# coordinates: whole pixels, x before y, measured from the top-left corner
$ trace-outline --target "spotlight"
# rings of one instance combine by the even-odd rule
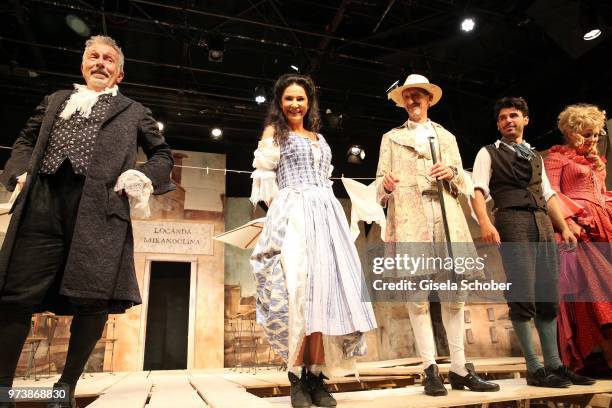
[[[210,132],[211,136],[214,140],[219,140],[222,136],[223,133],[221,128],[217,127],[214,128],[210,130],[212,131]]]
[[[600,36],[602,32],[601,31],[600,29],[594,29],[585,33],[583,37],[584,40],[587,41],[593,40]]]
[[[209,54],[208,59],[210,62],[222,62],[223,58],[224,52],[223,50],[209,50]]]
[[[223,37],[218,35],[212,35],[206,37],[200,38],[197,44],[200,47],[208,49],[208,60],[211,62],[217,62],[219,63],[223,61],[224,51],[225,47],[224,43],[225,41]]]
[[[362,162],[365,158],[365,151],[361,145],[353,145],[351,146],[350,146],[347,152],[347,161],[348,163],[357,164],[361,164]]]
[[[580,13],[580,23],[583,35],[583,40],[588,41],[594,40],[600,36],[602,32],[599,20],[596,11],[583,2],[581,2]]]
[[[266,102],[266,96],[265,89],[264,87],[260,85],[261,86],[256,87],[254,93],[254,98],[256,103],[258,104],[262,104]]]
[[[464,19],[461,24],[461,30],[463,30],[465,32],[469,32],[473,30],[475,26],[475,21],[473,18],[469,17]]]
[[[83,37],[89,37],[91,33],[89,28],[85,21],[84,21],[78,16],[72,14],[68,14],[65,18],[66,24],[77,34]]]
[[[299,72],[299,68],[295,65],[290,65],[290,68],[297,72]]]
[[[158,127],[160,132],[164,130],[164,123],[160,121],[158,121],[157,124]]]
[[[332,110],[328,108],[325,112],[325,117],[328,124],[330,128],[335,129],[340,129],[342,128],[343,116],[342,114],[337,114],[332,112]]]

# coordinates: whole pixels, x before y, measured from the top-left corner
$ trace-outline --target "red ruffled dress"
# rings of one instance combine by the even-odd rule
[[[612,327],[612,304],[609,300],[612,293],[612,191],[606,191],[605,183],[606,173],[605,169],[596,169],[593,163],[569,146],[552,146],[544,161],[546,172],[553,189],[557,192],[562,210],[568,223],[575,222],[585,229],[576,251],[561,253],[560,284],[561,301],[558,322],[560,353],[564,364],[577,371],[584,366],[584,359],[597,346],[610,341],[604,338],[603,331]],[[579,300],[574,302],[568,301],[573,298]],[[600,300],[595,302],[589,302],[584,300]]]

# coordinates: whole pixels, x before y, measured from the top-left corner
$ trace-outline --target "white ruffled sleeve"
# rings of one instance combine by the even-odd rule
[[[251,176],[253,180],[250,200],[254,205],[263,200],[268,206],[279,190],[276,181],[276,170],[280,157],[280,150],[279,146],[275,144],[272,137],[259,141],[257,150],[254,153],[253,166],[255,169]]]

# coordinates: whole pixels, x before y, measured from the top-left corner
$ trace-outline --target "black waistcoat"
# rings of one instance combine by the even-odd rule
[[[546,202],[542,188],[542,158],[536,151],[534,157],[531,161],[518,157],[515,151],[501,142],[498,149],[494,144],[485,146],[490,155],[492,172],[489,184],[490,193],[495,202],[495,208],[529,208],[546,210]]]

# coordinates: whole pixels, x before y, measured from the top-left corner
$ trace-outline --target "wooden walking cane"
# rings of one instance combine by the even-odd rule
[[[436,179],[441,210],[442,217],[446,240],[446,245],[449,255],[453,261],[452,263],[453,267],[452,281],[456,283],[455,262],[452,249],[452,245],[446,212],[445,204],[444,199],[444,190],[443,181],[439,179]],[[434,136],[428,136],[429,141],[433,164],[435,165],[437,162],[437,158],[435,144],[435,140]]]

